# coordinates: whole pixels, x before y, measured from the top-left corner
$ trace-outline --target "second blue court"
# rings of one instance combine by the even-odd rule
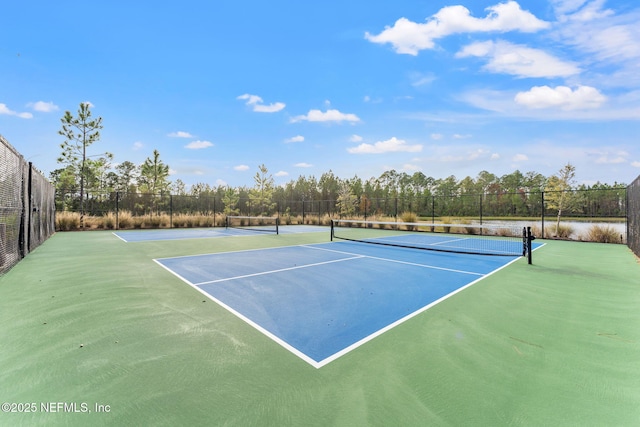
[[[402,248],[387,247],[351,242],[333,242],[323,244],[298,246],[161,259],[155,261],[216,302],[315,367],[321,367],[389,329],[513,261],[518,257],[491,257],[479,255],[459,255]]]

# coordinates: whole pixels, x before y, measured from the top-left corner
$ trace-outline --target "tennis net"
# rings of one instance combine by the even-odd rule
[[[529,256],[530,261],[532,236],[530,227],[497,225],[437,224],[414,222],[398,222],[347,220],[332,220],[331,227],[331,240],[338,239],[382,245],[447,252],[470,254],[509,256]]]
[[[226,228],[233,228],[259,232],[272,232],[279,234],[279,217],[249,216],[226,216]]]

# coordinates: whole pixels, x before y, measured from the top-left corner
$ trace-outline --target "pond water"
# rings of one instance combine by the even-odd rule
[[[620,243],[626,243],[626,222],[602,222],[566,221],[561,220],[560,227],[570,227],[571,231],[570,240],[588,240],[588,233],[593,227],[610,228],[614,229],[620,236]],[[505,224],[513,225],[530,226],[540,230],[542,226],[542,221],[494,221],[489,220],[481,222],[485,225],[498,225]],[[556,221],[550,218],[544,222],[545,230],[545,237],[552,237],[556,226]],[[473,221],[473,223],[479,223],[479,221]]]

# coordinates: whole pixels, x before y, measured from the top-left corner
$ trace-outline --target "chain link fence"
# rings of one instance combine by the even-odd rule
[[[54,186],[30,163],[25,160],[9,143],[6,139],[0,136],[0,273],[2,275],[54,233],[55,207],[54,201],[55,195]]]
[[[250,216],[279,216],[282,224],[308,224],[329,225],[331,218],[395,219],[402,222],[408,215],[416,220],[437,222],[458,221],[481,224],[496,221],[524,221],[535,226],[538,237],[625,243],[626,237],[627,199],[625,187],[557,192],[547,191],[489,194],[478,195],[381,197],[376,198],[363,194],[359,196],[353,195],[336,200],[301,200],[276,192],[268,203],[241,197],[231,202],[224,195],[224,191],[199,196],[124,192],[106,192],[86,191],[84,204],[85,214],[89,220],[86,227],[108,229],[147,228],[210,227],[223,226],[225,213]],[[63,222],[65,215],[80,212],[79,192],[75,191],[61,192],[56,194],[57,225],[60,230],[78,229],[79,220]],[[586,236],[594,230],[599,232],[597,236]]]
[[[640,258],[640,175],[635,181],[630,184],[627,189],[627,203],[628,207],[627,226],[627,240],[629,248]]]

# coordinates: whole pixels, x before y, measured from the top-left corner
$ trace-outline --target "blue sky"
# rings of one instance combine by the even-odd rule
[[[477,176],[483,169],[499,176],[518,170],[552,175],[569,162],[575,165],[578,183],[630,183],[640,172],[640,5],[634,0],[407,1],[231,1],[132,2],[26,1],[0,5],[4,32],[0,40],[0,134],[46,174],[59,167],[61,117],[67,109],[75,114],[80,102],[91,102],[93,115],[103,117],[102,139],[90,148],[90,153],[112,152],[116,162],[142,163],[156,148],[171,171],[173,181],[250,187],[260,164],[265,164],[279,185],[303,175],[319,177],[330,170],[340,178],[372,178],[390,169],[411,174],[418,171],[435,178]]]

